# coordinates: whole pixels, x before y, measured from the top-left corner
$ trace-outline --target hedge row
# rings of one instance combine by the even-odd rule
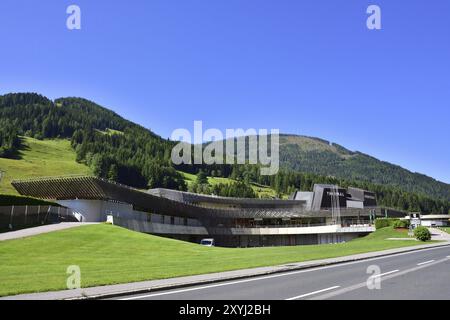
[[[407,229],[410,227],[410,221],[406,220],[398,220],[393,223],[393,227],[396,229],[402,229],[400,228]]]
[[[400,219],[392,218],[380,218],[375,220],[375,226],[377,230],[382,228],[394,226],[394,222],[395,224],[396,222],[401,220]]]
[[[402,220],[397,218],[380,218],[375,220],[375,223],[376,229],[379,229],[387,227],[393,227],[397,229],[402,228],[409,228],[410,226],[410,221],[406,220]]]

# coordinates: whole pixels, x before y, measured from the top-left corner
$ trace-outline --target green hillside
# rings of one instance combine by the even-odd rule
[[[20,150],[20,159],[8,159],[0,158],[0,170],[4,171],[5,175],[0,183],[0,193],[7,194],[18,194],[11,185],[11,181],[15,179],[29,178],[47,176],[53,176],[75,174],[91,174],[90,169],[86,166],[75,161],[76,156],[75,152],[70,145],[70,141],[62,139],[46,140],[42,141],[27,137],[23,137],[23,146]]]
[[[398,232],[390,228],[384,228],[366,237],[340,244],[284,247],[251,248],[247,249],[209,248],[194,244],[143,234],[104,224],[87,226],[16,240],[0,242],[0,261],[8,261],[8,263],[0,263],[0,296],[40,291],[62,290],[66,288],[68,266],[77,265],[81,268],[82,287],[86,287],[166,278],[283,264],[335,257],[407,246],[417,245],[416,241],[390,241],[385,239],[398,236]]]

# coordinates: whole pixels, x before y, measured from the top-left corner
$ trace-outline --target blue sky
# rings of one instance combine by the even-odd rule
[[[446,0],[425,1],[341,0],[188,0],[135,0],[131,1],[75,0],[1,0],[0,5],[0,93],[32,91],[54,98],[65,96],[80,96],[93,100],[146,127],[167,138],[175,128],[193,129],[193,120],[202,120],[206,128],[276,128],[284,132],[320,137],[450,183],[450,2]],[[71,4],[79,5],[82,12],[82,31],[69,31],[66,27],[66,8]],[[366,28],[366,9],[371,4],[380,5],[382,12],[382,31],[371,31]]]

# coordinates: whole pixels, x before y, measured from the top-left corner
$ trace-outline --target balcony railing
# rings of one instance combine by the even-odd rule
[[[319,224],[290,224],[268,225],[238,225],[232,226],[232,228],[239,229],[263,228],[300,228],[315,227],[334,226],[338,224],[330,223],[321,223]],[[370,223],[364,223],[360,224],[341,224],[340,228],[368,228],[372,226]]]

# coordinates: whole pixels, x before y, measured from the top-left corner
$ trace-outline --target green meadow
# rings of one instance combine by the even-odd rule
[[[6,172],[0,184],[0,194],[17,195],[17,193],[10,183],[15,179],[25,179],[37,177],[66,175],[79,174],[91,174],[90,170],[87,166],[77,163],[75,151],[71,148],[69,140],[58,139],[50,140],[37,140],[32,138],[24,137],[23,142],[24,146],[20,152],[20,159],[8,159],[0,158],[0,170]]]

